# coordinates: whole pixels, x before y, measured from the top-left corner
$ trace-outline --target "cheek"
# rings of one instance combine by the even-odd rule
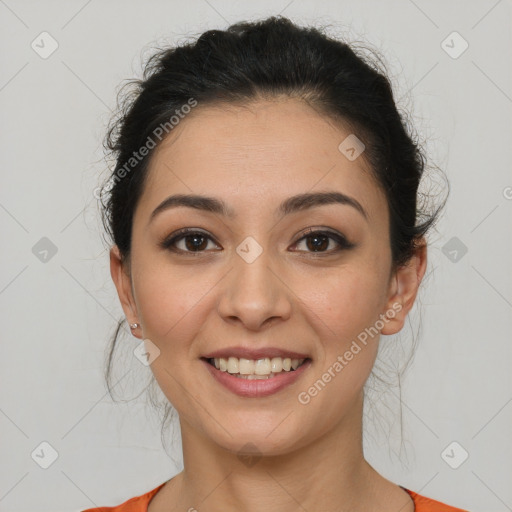
[[[372,370],[378,350],[378,336],[372,328],[379,317],[382,305],[382,274],[369,268],[364,272],[346,269],[317,281],[317,293],[307,291],[308,280],[303,281],[304,287],[302,295],[304,315],[308,315],[308,322],[318,340],[317,348],[318,352],[313,372],[301,390],[298,398],[305,415],[312,420],[321,413],[326,429],[339,420],[340,411],[350,411],[354,402],[360,398],[360,392]]]
[[[148,339],[158,347],[160,354],[152,363],[151,370],[161,390],[176,410],[183,416],[192,418],[202,416],[201,406],[196,411],[196,403],[189,394],[195,395],[192,389],[184,392],[183,383],[188,382],[197,370],[198,360],[197,348],[191,341],[198,338],[201,330],[207,321],[208,312],[213,306],[208,290],[212,290],[218,281],[214,276],[182,269],[168,264],[155,265],[153,260],[153,265],[140,265],[141,271],[134,282],[134,287],[139,314],[144,330],[144,338]]]
[[[308,322],[313,325],[321,342],[326,342],[326,346],[343,342],[357,335],[366,327],[374,323],[385,298],[383,273],[372,260],[371,264],[350,265],[308,272],[290,273],[282,277],[289,283],[292,293],[284,287],[282,291],[300,316],[308,317]],[[190,341],[206,322],[219,297],[214,288],[222,281],[218,273],[207,266],[196,265],[192,273],[190,266],[172,266],[164,261],[157,263],[156,258],[141,258],[136,268],[140,271],[134,273],[134,287],[140,318],[145,328],[145,336],[153,341],[161,350],[170,346],[179,350],[179,340]],[[301,318],[294,318],[298,325]]]
[[[323,325],[321,330],[326,334],[325,339],[333,339],[345,340],[349,337],[357,334],[370,324],[374,323],[378,316],[385,299],[385,284],[382,273],[368,268],[364,270],[346,267],[332,272],[320,278],[313,279],[305,278],[300,283],[301,290],[297,290],[297,294],[306,307],[315,313],[317,317],[315,324]]]
[[[191,271],[191,267],[184,267],[172,266],[167,263],[155,264],[155,258],[151,258],[153,263],[146,263],[141,260],[139,266],[140,270],[134,279],[135,299],[137,303],[140,317],[145,329],[144,335],[154,343],[162,350],[179,350],[192,340],[205,321],[209,308],[213,307],[210,300],[214,289],[219,280],[216,274],[198,269]]]

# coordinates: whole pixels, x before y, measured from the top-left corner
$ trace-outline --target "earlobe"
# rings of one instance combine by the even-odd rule
[[[394,334],[398,332],[403,328],[407,315],[413,306],[422,280],[426,269],[427,259],[427,245],[422,238],[422,243],[417,246],[415,253],[407,263],[397,269],[390,283],[390,293],[384,314],[388,319],[380,334],[389,335]]]
[[[115,244],[110,251],[110,273],[118,294],[119,299],[125,315],[130,325],[137,324],[138,328],[139,326],[136,305],[133,297],[131,283],[131,278],[126,268],[126,264],[123,261],[118,247]],[[132,335],[134,331],[132,328]]]

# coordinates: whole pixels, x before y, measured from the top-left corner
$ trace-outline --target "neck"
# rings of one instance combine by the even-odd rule
[[[383,478],[364,460],[362,444],[362,410],[363,398],[361,394],[351,411],[333,428],[318,439],[284,454],[269,456],[244,456],[228,451],[182,421],[181,425],[183,446],[184,470],[177,478],[176,488],[178,501],[176,510],[200,510],[204,512],[239,510],[254,512],[277,510],[284,512],[295,512],[299,509],[310,510],[368,510],[377,488],[382,488]]]

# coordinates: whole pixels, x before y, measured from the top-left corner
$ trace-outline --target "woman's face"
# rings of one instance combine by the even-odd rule
[[[377,353],[378,333],[390,334],[401,329],[406,309],[400,306],[399,286],[392,270],[386,198],[370,176],[363,158],[338,148],[350,134],[299,100],[270,101],[262,101],[246,106],[199,106],[179,124],[153,153],[148,179],[134,216],[129,276],[121,286],[116,251],[112,251],[112,271],[128,321],[142,324],[136,333],[161,351],[150,366],[161,389],[179,413],[182,428],[191,429],[217,444],[236,453],[250,441],[263,454],[285,453],[308,444],[348,420],[358,411],[363,385],[371,371]],[[262,350],[253,359],[296,353],[309,359],[296,375],[285,371],[269,379],[242,379],[213,368],[204,358],[218,351],[242,355],[236,349]],[[206,196],[224,204],[231,215],[176,204],[156,210],[170,195]],[[332,192],[351,198],[344,202],[291,201],[284,211],[279,207],[293,196]],[[198,232],[164,247],[161,243],[183,227]],[[307,230],[329,232],[304,238]],[[264,362],[258,367],[268,373]]]

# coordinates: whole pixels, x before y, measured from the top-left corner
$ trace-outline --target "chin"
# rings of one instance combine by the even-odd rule
[[[286,427],[281,423],[283,419],[282,416],[278,422],[276,422],[272,428],[256,428],[258,427],[241,430],[239,427],[236,431],[230,431],[231,436],[225,432],[220,438],[216,436],[210,439],[215,442],[222,448],[233,453],[240,457],[251,456],[255,457],[268,456],[275,456],[287,454],[299,449],[301,444],[305,444],[303,433],[303,429],[295,429],[289,425]]]

